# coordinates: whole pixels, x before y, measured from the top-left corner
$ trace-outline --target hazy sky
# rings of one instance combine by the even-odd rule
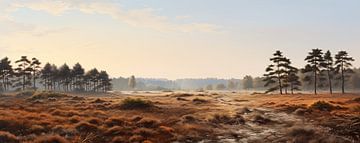
[[[360,67],[360,0],[354,0],[96,0],[0,0],[0,57],[7,56],[14,60],[23,55],[31,57],[37,57],[44,62],[48,61],[59,65],[65,62],[70,65],[80,62],[87,69],[94,67],[106,70],[114,77],[134,75],[144,77],[171,78],[215,77],[222,78],[240,78],[247,74],[258,76],[263,74],[269,58],[276,49],[282,50],[297,66],[304,66],[303,60],[311,48],[319,48],[336,52],[340,50],[347,50],[357,61],[353,65]]]

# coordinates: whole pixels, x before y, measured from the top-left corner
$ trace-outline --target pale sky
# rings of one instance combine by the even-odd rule
[[[14,61],[23,55],[39,58],[43,63],[50,62],[59,65],[65,63],[72,65],[79,61],[87,70],[94,67],[108,71],[113,77],[134,75],[138,77],[171,78],[204,78],[208,77],[227,78],[241,78],[245,75],[259,76],[263,74],[269,59],[274,51],[278,49],[291,59],[295,65],[300,67],[305,64],[304,59],[308,52],[313,48],[319,48],[325,50],[330,50],[334,53],[340,50],[346,50],[357,60],[354,65],[360,67],[360,0],[354,0],[0,0],[0,58],[7,56]]]

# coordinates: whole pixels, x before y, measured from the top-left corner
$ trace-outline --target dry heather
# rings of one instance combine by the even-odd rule
[[[59,143],[77,142],[88,143],[97,143],[101,142],[118,143],[138,142],[145,143],[192,142],[224,142],[228,141],[239,142],[250,142],[267,141],[272,142],[281,141],[300,142],[307,141],[311,142],[324,141],[330,141],[321,138],[331,134],[338,136],[330,140],[343,142],[350,141],[359,141],[360,122],[358,108],[359,104],[355,95],[339,98],[321,98],[323,102],[318,102],[320,98],[307,95],[302,96],[252,95],[239,95],[232,93],[228,95],[215,93],[209,94],[173,93],[169,96],[165,93],[142,95],[109,95],[100,97],[93,95],[51,93],[51,92],[24,92],[0,97],[0,142],[18,143],[16,142]],[[299,123],[301,127],[307,120],[313,120],[310,124],[316,128],[298,128]],[[324,130],[320,127],[326,127],[331,130]]]

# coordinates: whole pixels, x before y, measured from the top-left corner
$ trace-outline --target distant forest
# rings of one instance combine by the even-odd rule
[[[7,57],[0,60],[0,91],[9,91],[35,89],[61,91],[70,92],[74,91],[85,92],[105,92],[113,90],[117,91],[132,90],[144,90],[156,91],[179,90],[196,90],[200,91],[207,90],[251,91],[256,91],[277,92],[286,94],[301,91],[322,91],[335,92],[356,91],[360,91],[360,68],[353,68],[351,62],[355,60],[344,51],[340,51],[333,57],[330,51],[324,52],[320,49],[313,49],[305,59],[308,64],[301,68],[293,67],[290,59],[286,58],[281,51],[276,51],[270,59],[271,64],[266,68],[264,76],[260,77],[253,77],[248,75],[241,79],[195,78],[178,79],[174,80],[150,78],[136,78],[132,76],[128,78],[124,77],[112,78],[105,71],[94,68],[87,71],[78,63],[71,67],[66,64],[59,66],[53,64],[47,63],[43,65],[38,59],[34,58],[28,59],[25,55],[13,62]]]

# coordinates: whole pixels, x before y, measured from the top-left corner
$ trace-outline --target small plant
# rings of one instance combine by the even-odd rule
[[[120,106],[123,109],[127,110],[140,109],[145,109],[150,108],[154,105],[153,104],[152,102],[140,99],[126,98],[128,99],[123,100]]]
[[[332,111],[335,107],[331,104],[327,102],[323,101],[317,101],[319,102],[314,102],[316,103],[312,104],[310,108],[315,109],[322,111]]]
[[[221,114],[215,114],[211,120],[210,118],[210,122],[217,124],[223,124],[234,125],[243,124],[245,123],[245,119],[241,116],[239,115],[235,115],[237,116],[233,117],[223,114],[219,115]]]
[[[98,131],[99,130],[98,127],[92,124],[85,122],[81,122],[79,123],[75,126],[75,127],[78,132],[87,133],[93,133]]]
[[[209,102],[207,100],[198,98],[194,98],[196,99],[193,99],[193,103],[198,104],[205,103]]]
[[[45,99],[52,99],[61,98],[68,97],[68,95],[60,93],[50,92],[39,92],[41,93],[37,93],[33,95],[29,98],[30,100]]]

